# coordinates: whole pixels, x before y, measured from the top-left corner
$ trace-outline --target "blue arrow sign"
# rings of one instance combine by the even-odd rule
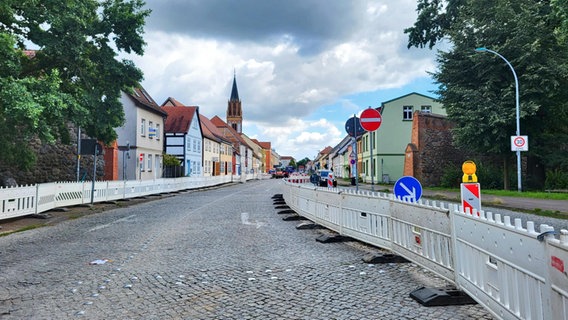
[[[411,176],[403,176],[397,180],[394,186],[394,194],[396,198],[400,197],[403,201],[412,202],[417,202],[420,198],[422,194],[422,187],[419,181],[415,178]]]

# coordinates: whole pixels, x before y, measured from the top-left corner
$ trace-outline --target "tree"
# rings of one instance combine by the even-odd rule
[[[450,119],[456,123],[454,134],[456,144],[466,149],[501,157],[507,169],[514,154],[510,150],[510,136],[515,134],[515,85],[511,69],[498,57],[491,54],[474,53],[476,47],[486,47],[498,52],[512,64],[519,78],[520,88],[521,134],[529,135],[530,146],[528,154],[530,178],[537,180],[544,180],[544,171],[538,172],[531,169],[549,167],[568,166],[565,151],[558,147],[558,142],[568,138],[568,131],[565,124],[568,119],[568,93],[565,89],[568,84],[568,47],[555,36],[555,31],[562,25],[562,21],[554,11],[549,1],[519,0],[460,0],[456,1],[420,0],[417,8],[419,15],[414,26],[405,30],[409,37],[408,46],[432,48],[441,42],[450,42],[451,48],[446,51],[439,51],[437,60],[439,69],[432,74],[439,86],[437,91]]]
[[[564,42],[564,43],[568,41],[568,0],[552,0],[551,2],[554,9],[554,12],[561,21],[561,25],[555,30],[555,34],[560,42]]]
[[[64,2],[51,0],[42,1],[32,0],[4,0],[0,5],[0,125],[5,129],[0,131],[0,160],[10,164],[18,164],[24,167],[31,165],[34,160],[28,145],[31,139],[38,138],[43,142],[68,141],[68,124],[72,123],[85,129],[87,135],[109,143],[117,138],[114,129],[124,123],[124,114],[120,100],[122,90],[128,92],[142,80],[142,72],[129,60],[116,60],[119,52],[143,54],[143,26],[150,11],[141,9],[145,3],[141,0],[69,0]],[[31,47],[37,48],[36,52],[24,54],[24,48]]]
[[[305,158],[298,161],[297,164],[299,166],[306,166],[308,162],[312,161],[307,157],[305,157]]]
[[[297,167],[296,163],[294,159],[291,159],[289,163],[289,166],[293,167],[297,169]]]

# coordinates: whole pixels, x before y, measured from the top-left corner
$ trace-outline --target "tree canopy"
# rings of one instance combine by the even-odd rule
[[[107,143],[117,138],[114,129],[124,123],[124,113],[120,99],[122,90],[128,92],[142,80],[142,72],[129,60],[117,58],[120,52],[142,55],[145,43],[142,37],[145,20],[151,11],[143,9],[143,0],[69,0],[64,2],[52,0],[4,0],[0,5],[0,124],[4,129],[0,131],[0,159],[7,163],[16,163],[23,166],[30,165],[34,160],[31,150],[27,147],[31,139],[39,139],[43,142],[54,142],[57,138],[68,141],[68,127],[70,123],[83,128],[88,135]]]
[[[558,7],[566,4],[566,0],[547,1],[527,0],[419,0],[417,5],[418,17],[413,27],[404,30],[409,36],[408,46],[432,48],[441,44],[450,49],[437,51],[438,70],[432,74],[438,85],[437,93],[446,109],[449,118],[456,123],[454,134],[456,144],[467,149],[511,159],[513,155],[510,146],[510,136],[515,135],[516,126],[515,103],[515,83],[512,71],[506,63],[496,55],[489,53],[476,53],[474,48],[485,47],[499,53],[511,63],[519,79],[521,134],[529,136],[529,155],[531,165],[552,168],[563,167],[568,169],[568,160],[565,155],[567,144],[558,144],[568,138],[568,60],[568,44],[565,40],[566,24],[566,6],[561,11]]]

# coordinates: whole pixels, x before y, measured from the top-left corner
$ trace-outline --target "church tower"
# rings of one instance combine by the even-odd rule
[[[227,124],[229,125],[239,133],[242,133],[242,111],[241,102],[239,98],[236,81],[236,72],[234,76],[231,94],[228,104],[226,119]]]

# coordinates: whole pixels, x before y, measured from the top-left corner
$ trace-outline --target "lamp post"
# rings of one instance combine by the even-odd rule
[[[475,49],[476,52],[488,52],[496,55],[506,62],[506,63],[510,68],[513,74],[515,82],[516,116],[516,136],[520,136],[520,117],[519,94],[519,90],[518,79],[515,71],[512,65],[507,59],[497,52],[484,47],[480,47]],[[521,161],[520,150],[516,150],[517,166],[517,173],[518,191],[520,192],[522,191],[521,178]]]

